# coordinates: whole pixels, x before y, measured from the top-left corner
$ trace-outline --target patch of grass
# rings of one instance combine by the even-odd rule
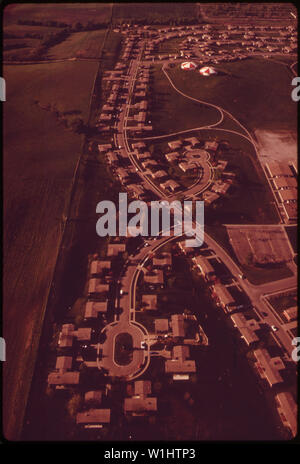
[[[275,268],[260,268],[256,266],[249,266],[245,265],[241,266],[241,268],[249,281],[255,285],[259,285],[270,282],[294,276],[292,272],[285,264],[279,266]]]
[[[132,359],[133,341],[132,336],[128,333],[123,332],[125,333],[121,333],[116,336],[115,345],[115,350],[114,354],[115,360],[119,365],[126,365],[130,363]]]
[[[13,4],[6,6],[4,13],[5,23],[10,24],[15,22],[19,19],[25,20],[46,21],[53,20],[63,22],[72,25],[78,22],[84,24],[90,21],[99,22],[108,22],[111,16],[112,4],[106,3],[86,3],[82,4],[78,3],[57,3],[53,4],[49,3],[43,4]]]
[[[103,30],[89,31],[79,32],[71,34],[66,40],[59,44],[49,49],[48,55],[50,59],[59,59],[76,57],[81,58],[98,58],[101,50],[105,35],[106,31],[104,28]]]
[[[179,65],[169,70],[169,74],[178,89],[191,96],[219,105],[234,115],[239,121],[252,130],[263,128],[268,129],[285,129],[296,130],[297,120],[297,109],[290,96],[291,90],[291,75],[285,66],[274,62],[254,59],[249,59],[241,61],[228,63],[222,63],[222,73],[206,78],[202,77],[198,72],[185,73],[180,69]]]
[[[162,65],[154,65],[153,78],[151,94],[151,99],[150,118],[152,122],[154,135],[161,135],[198,127],[215,123],[219,119],[219,115],[218,111],[214,109],[190,100],[178,94],[171,86],[167,78],[161,69]]]
[[[8,361],[5,367],[4,387],[5,403],[4,413],[5,433],[7,437],[16,435],[22,424],[22,419],[34,364],[49,288],[53,273],[63,226],[63,218],[68,202],[73,174],[81,148],[82,138],[58,125],[55,115],[41,108],[33,102],[37,99],[44,104],[55,104],[63,111],[78,110],[83,118],[87,119],[90,90],[97,67],[95,63],[58,63],[60,64],[15,66],[4,67],[4,77],[9,84],[7,90],[7,99],[4,111],[4,237],[5,244],[4,265],[4,334],[7,344]]]
[[[188,3],[180,4],[182,3],[149,3],[118,3],[114,4],[113,17],[115,21],[121,20],[126,21],[138,21],[145,24],[151,24],[156,23],[167,24],[170,22],[182,21],[184,17],[187,20],[195,20],[197,16],[196,4]]]

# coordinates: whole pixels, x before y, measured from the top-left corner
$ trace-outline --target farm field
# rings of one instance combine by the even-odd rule
[[[101,30],[79,32],[71,34],[66,40],[59,44],[55,46],[50,48],[48,55],[49,59],[60,59],[76,57],[79,58],[95,58],[99,57],[99,56],[106,33],[106,29]]]
[[[8,5],[5,9],[5,20],[7,24],[15,23],[18,19],[40,21],[50,21],[52,20],[66,23],[67,24],[74,24],[78,22],[79,15],[81,23],[87,23],[88,21],[109,22],[111,15],[112,4],[108,3],[103,3],[99,4],[95,3],[70,4],[66,3],[61,4],[57,3],[54,4],[48,3],[42,4],[28,4],[20,5],[16,4]]]
[[[224,63],[218,68],[224,73],[212,76],[207,79],[203,77],[197,72],[183,72],[178,65],[168,70],[169,74],[177,88],[189,95],[218,105],[227,110],[249,129],[253,130],[258,129],[283,129],[296,131],[296,106],[290,97],[290,86],[291,74],[286,67],[278,63],[253,59],[249,59],[238,62]]]
[[[61,29],[57,27],[39,26],[12,24],[7,26],[5,22],[4,24],[3,56],[4,60],[24,60],[24,58],[29,59],[34,56],[37,50],[41,45],[44,40],[52,34],[57,34]],[[24,45],[25,46],[19,49],[20,45]]]
[[[96,63],[69,63],[48,64],[4,67],[4,76],[9,84],[7,90],[7,99],[4,109],[4,239],[5,243],[4,258],[4,336],[7,342],[7,361],[4,367],[4,433],[7,438],[17,438],[21,426],[35,360],[50,282],[52,278],[62,231],[62,219],[68,203],[73,174],[81,150],[82,138],[65,127],[65,123],[57,119],[57,111],[64,113],[69,123],[78,116],[86,121],[88,114],[89,97],[97,67]],[[74,85],[69,85],[71,79]]]
[[[153,3],[149,3],[140,3],[126,4],[118,3],[114,4],[113,15],[113,19],[116,20],[120,19],[125,21],[132,20],[145,22],[147,24],[155,23],[155,21],[162,23],[166,23],[170,21],[176,22],[185,19],[192,20],[197,18],[197,13],[196,4],[190,3],[156,3],[154,8]]]

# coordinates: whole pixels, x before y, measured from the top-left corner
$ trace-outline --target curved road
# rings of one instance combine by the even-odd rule
[[[149,247],[142,247],[134,257],[130,257],[126,265],[126,269],[119,283],[123,292],[119,299],[119,305],[121,313],[116,316],[114,321],[103,329],[107,337],[103,344],[98,344],[97,353],[97,361],[99,369],[103,367],[107,369],[110,375],[121,377],[131,380],[143,374],[150,363],[150,347],[148,343],[145,350],[141,348],[141,342],[149,340],[149,335],[146,329],[135,321],[136,299],[136,290],[138,278],[146,262],[159,249],[172,240],[177,240],[181,237],[171,236],[148,240]],[[296,287],[296,276],[289,278],[256,286],[252,284],[247,280],[239,277],[243,272],[222,247],[211,237],[205,232],[205,242],[226,266],[237,280],[240,287],[249,297],[259,318],[270,325],[278,325],[278,316],[272,310],[265,300],[264,295],[274,292]],[[118,132],[114,136],[114,142],[121,152],[121,156],[128,158],[139,176],[156,195],[162,200],[171,198],[155,184],[143,171],[131,151],[128,143],[127,130],[127,123],[132,95],[145,42],[141,42],[139,57],[131,61],[128,70],[128,97],[121,113],[119,121],[116,125]],[[161,136],[139,138],[144,140],[167,137],[194,130],[205,129],[226,130],[216,127],[224,120],[224,114],[228,115],[247,135],[231,130],[226,129],[249,140],[258,156],[256,143],[249,132],[231,113],[216,105],[196,99],[185,94],[176,88],[163,66],[163,71],[173,88],[184,97],[215,108],[220,114],[220,119],[214,124],[195,129],[191,129]],[[118,365],[114,359],[115,339],[116,335],[123,332],[129,332],[133,338],[133,350],[131,362],[125,366]],[[291,344],[291,335],[280,326],[276,334],[279,343],[286,349],[289,356],[293,348]],[[185,191],[185,198],[201,193],[210,183],[212,171],[209,167],[210,174],[205,185],[197,183]],[[268,315],[262,319],[262,312]],[[102,352],[100,357],[100,348]]]

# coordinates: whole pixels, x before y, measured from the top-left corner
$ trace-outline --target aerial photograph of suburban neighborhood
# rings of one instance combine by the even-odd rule
[[[108,449],[122,442],[124,449],[138,442],[181,442],[258,441],[290,443],[297,440],[297,362],[300,358],[297,318],[297,213],[298,183],[297,140],[297,92],[298,12],[293,3],[8,3],[3,7],[2,54],[3,165],[3,298],[1,346],[3,438],[8,442],[106,442]]]

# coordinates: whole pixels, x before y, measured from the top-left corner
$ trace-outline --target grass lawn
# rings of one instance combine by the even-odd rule
[[[116,336],[115,345],[115,350],[114,354],[115,362],[120,365],[126,365],[130,363],[132,359],[133,341],[132,336],[128,333],[121,333]]]
[[[189,95],[219,105],[231,113],[248,128],[254,130],[259,128],[272,129],[285,129],[296,130],[297,120],[296,114],[297,110],[295,105],[291,98],[291,74],[284,65],[273,62],[254,59],[248,59],[237,62],[223,63],[218,67],[224,73],[208,78],[204,78],[197,72],[184,73],[178,65],[168,71],[177,88]]]
[[[161,69],[162,65],[154,65],[152,89],[151,94],[151,107],[150,112],[154,135],[161,135],[183,130],[195,128],[214,123],[219,119],[219,115],[218,111],[214,109],[190,100],[178,94],[171,86],[167,78]]]
[[[176,38],[170,39],[158,44],[158,52],[161,53],[179,53],[181,42],[182,44],[183,39],[182,37],[180,38]]]
[[[7,361],[4,367],[4,414],[5,434],[7,438],[17,436],[22,424],[22,419],[31,379],[50,282],[52,278],[62,231],[62,219],[68,203],[72,178],[78,157],[81,151],[82,138],[59,125],[55,115],[35,104],[34,100],[39,100],[43,105],[54,104],[62,111],[77,111],[83,119],[87,119],[89,98],[92,84],[97,67],[97,63],[59,63],[41,65],[9,66],[4,68],[4,76],[7,82],[7,99],[4,109],[4,238],[5,243],[4,260],[4,334],[7,344]]]
[[[100,50],[101,50],[105,35],[106,29],[101,30],[79,32],[71,34],[66,40],[59,44],[53,47],[49,50],[48,55],[50,59],[59,59],[75,57],[91,58],[95,58],[99,57]]]

